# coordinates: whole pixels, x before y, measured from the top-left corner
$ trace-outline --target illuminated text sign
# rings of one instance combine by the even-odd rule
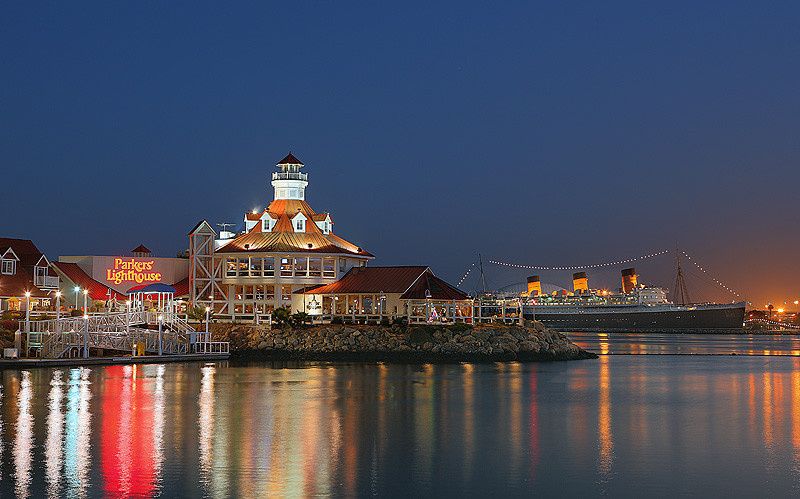
[[[148,283],[160,282],[162,278],[162,273],[153,271],[154,260],[140,260],[133,258],[115,258],[113,268],[106,268],[106,277],[107,281],[119,284],[126,282],[131,282],[139,284]]]

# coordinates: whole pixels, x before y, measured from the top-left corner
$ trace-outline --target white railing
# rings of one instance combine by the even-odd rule
[[[194,352],[200,354],[229,354],[229,342],[202,342],[200,343],[195,343],[193,346]]]
[[[104,349],[130,352],[135,351],[137,346],[143,344],[145,353],[150,354],[229,353],[228,342],[211,342],[210,333],[198,332],[182,318],[172,313],[160,315],[142,310],[128,312],[91,315],[87,317],[73,317],[25,322],[20,320],[20,331],[26,332],[26,354],[32,353],[38,357],[53,358],[72,357],[82,355],[89,349]],[[141,327],[160,323],[161,330]]]
[[[298,180],[307,181],[307,174],[303,173],[297,173],[289,172],[291,173],[277,172],[272,172],[272,180]]]

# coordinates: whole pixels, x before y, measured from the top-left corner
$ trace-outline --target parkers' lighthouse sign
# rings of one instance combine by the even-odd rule
[[[155,260],[142,260],[134,258],[114,258],[113,264],[113,268],[106,268],[106,280],[118,285],[124,283],[134,283],[139,284],[161,282],[162,278],[162,274],[153,270]]]

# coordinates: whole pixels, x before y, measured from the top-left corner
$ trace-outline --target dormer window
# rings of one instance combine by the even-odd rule
[[[301,218],[298,218],[295,222],[295,231],[298,232],[305,232],[305,220]]]
[[[271,230],[271,228],[270,219],[264,219],[262,223],[263,223],[263,227],[262,228],[263,232],[270,232]]]
[[[3,259],[0,270],[4,275],[15,275],[16,271],[16,261],[9,259]]]

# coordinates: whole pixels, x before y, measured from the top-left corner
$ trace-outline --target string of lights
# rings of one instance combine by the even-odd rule
[[[689,255],[684,251],[681,250],[681,253],[698,269],[702,272],[716,284],[723,289],[727,291],[738,298],[742,297],[740,294],[723,283],[716,278],[712,275],[704,268],[699,264]]]
[[[470,264],[470,265],[465,273],[458,282],[457,286],[459,289],[465,280],[466,280],[470,273],[473,269],[475,265],[475,263]]]
[[[537,270],[571,270],[590,269],[615,266],[652,258],[666,254],[671,250],[664,250],[633,258],[587,265],[557,266],[540,266],[520,264],[499,261],[489,259],[489,263],[502,266],[522,269]]]

